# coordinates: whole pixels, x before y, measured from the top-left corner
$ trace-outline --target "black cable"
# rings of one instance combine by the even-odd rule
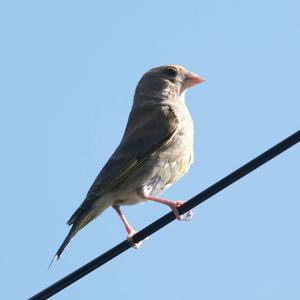
[[[186,202],[178,208],[179,213],[183,214],[206,200],[251,172],[278,155],[296,144],[300,141],[300,130],[284,140],[233,172]],[[38,300],[47,299],[86,275],[101,266],[130,248],[131,248],[131,244],[126,240],[104,253],[85,265],[66,276],[30,298],[28,300]],[[133,236],[133,242],[137,243],[143,240],[166,225],[175,220],[175,216],[173,212],[168,213],[140,231]]]

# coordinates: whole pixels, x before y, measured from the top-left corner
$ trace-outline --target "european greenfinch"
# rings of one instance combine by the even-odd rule
[[[203,78],[178,65],[166,65],[151,69],[143,75],[136,87],[133,104],[122,140],[91,186],[84,201],[71,217],[67,223],[71,228],[67,236],[58,250],[54,258],[58,259],[67,245],[77,232],[98,216],[106,209],[111,206],[115,209],[124,224],[130,241],[135,231],[130,225],[121,211],[120,206],[125,205],[131,205],[148,201],[153,201],[168,205],[175,214],[178,220],[185,219],[177,212],[177,207],[181,205],[184,201],[171,201],[157,197],[187,172],[193,161],[193,123],[185,101],[185,93],[187,89],[204,81]],[[192,211],[187,213],[187,218],[192,218]],[[140,245],[134,244],[135,249]]]

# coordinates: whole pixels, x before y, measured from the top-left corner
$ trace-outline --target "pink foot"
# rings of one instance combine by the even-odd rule
[[[177,209],[180,206],[185,202],[183,201],[170,201],[169,205],[172,210],[173,211],[175,215],[177,220],[184,221],[188,221],[192,219],[193,215],[193,214],[192,210],[188,211],[187,215],[184,217],[183,215],[179,215],[179,213]]]
[[[116,211],[120,217],[123,223],[128,234],[127,239],[130,244],[131,244],[134,249],[139,249],[143,242],[135,243],[132,241],[132,237],[136,232],[129,224],[127,220],[121,211],[120,207],[116,205],[113,206],[113,207]]]
[[[193,218],[192,217],[193,215],[192,210],[189,211],[185,217],[181,215],[179,215],[179,213],[177,209],[180,206],[185,202],[183,201],[172,201],[165,199],[160,198],[152,196],[144,196],[145,199],[157,202],[162,204],[167,205],[171,208],[175,215],[178,220],[183,221],[188,221]]]
[[[128,234],[127,239],[130,244],[131,244],[134,249],[139,249],[141,247],[142,243],[142,241],[138,243],[134,243],[132,240],[132,236],[137,232],[131,227],[129,228],[128,229]]]

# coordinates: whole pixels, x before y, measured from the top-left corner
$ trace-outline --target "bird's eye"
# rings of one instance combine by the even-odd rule
[[[173,68],[167,68],[166,70],[166,74],[169,76],[174,77],[177,75],[177,71]]]

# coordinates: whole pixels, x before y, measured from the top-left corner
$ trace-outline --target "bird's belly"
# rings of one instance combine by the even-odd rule
[[[121,206],[126,205],[130,205],[141,204],[147,201],[147,200],[141,197],[141,195],[140,195],[134,191],[134,192],[122,195],[123,196],[117,197],[113,200],[114,205],[119,205]]]
[[[112,197],[114,200],[114,205],[132,205],[148,201],[143,197],[149,195],[154,196],[158,195],[169,187],[187,172],[193,161],[193,145],[192,138],[187,140],[185,136],[181,139],[177,139],[176,143],[170,143],[167,147],[144,162],[134,173],[129,176],[120,184],[119,188],[114,189]]]
[[[148,201],[143,197],[150,195],[155,196],[161,193],[175,182],[187,172],[192,161],[192,156],[190,155],[185,157],[178,161],[163,161],[161,160],[155,164],[155,168],[148,172],[144,172],[143,177],[141,173],[140,176],[131,176],[131,182],[126,183],[122,184],[122,191],[118,192],[118,189],[113,192],[114,205],[132,205]]]
[[[143,193],[154,196],[158,195],[173,184],[185,174],[188,170],[193,161],[193,150],[192,143],[190,144],[176,143],[177,144],[169,145],[167,151],[162,152],[155,158],[156,162],[155,165],[157,166],[153,175],[146,181],[144,186]]]
[[[156,194],[160,194],[161,192],[169,187],[183,176],[188,170],[192,162],[193,158],[192,152],[188,152],[190,153],[185,153],[185,155],[181,155],[180,158],[178,158],[174,160],[169,160],[165,161],[164,167],[162,169],[160,173],[160,180],[158,180],[153,184],[153,188],[152,189],[151,194],[155,195]]]

